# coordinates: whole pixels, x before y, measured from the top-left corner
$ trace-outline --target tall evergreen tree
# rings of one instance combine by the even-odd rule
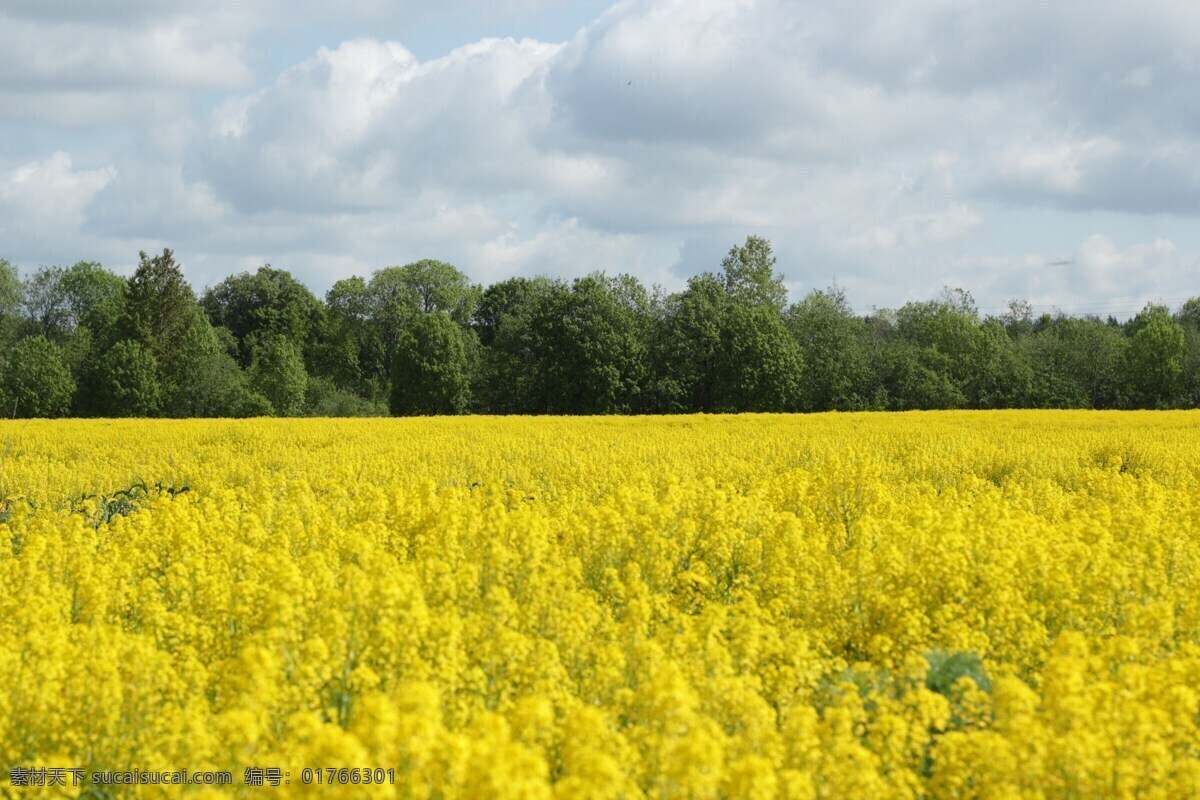
[[[128,291],[120,324],[123,337],[136,341],[151,352],[159,366],[164,384],[169,388],[178,381],[177,370],[184,342],[190,328],[197,323],[200,312],[195,296],[171,250],[165,248],[160,255],[150,257],[143,251],[139,253],[139,264],[128,282]]]

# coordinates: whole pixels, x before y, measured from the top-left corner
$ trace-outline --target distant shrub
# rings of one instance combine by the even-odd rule
[[[986,692],[991,692],[991,683],[984,669],[981,659],[976,654],[967,652],[947,652],[939,650],[934,650],[924,656],[931,666],[926,677],[926,687],[930,690],[951,699],[953,686],[960,677],[971,678],[979,689]]]
[[[347,417],[388,416],[388,411],[386,405],[362,397],[346,389],[337,387],[333,381],[326,377],[309,378],[306,388],[303,413],[307,416],[316,417]]]

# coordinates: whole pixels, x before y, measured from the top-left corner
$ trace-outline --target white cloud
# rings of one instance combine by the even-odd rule
[[[684,272],[716,268],[725,249],[751,232],[770,236],[795,287],[822,285],[836,274],[858,303],[895,303],[957,281],[984,301],[1036,290],[1042,300],[1079,292],[1082,281],[1112,294],[1139,269],[1169,292],[1185,291],[1175,274],[1195,275],[1181,234],[1123,249],[1103,238],[1081,244],[1067,279],[1013,230],[1007,252],[968,258],[995,205],[1046,209],[1046,222],[1091,209],[1192,219],[1200,212],[1200,95],[1195,94],[1200,13],[1194,5],[1167,1],[1133,11],[1125,3],[923,0],[901,6],[880,0],[827,4],[786,0],[623,0],[563,43],[484,38],[427,61],[416,58],[413,44],[380,39],[428,7],[363,0],[339,8],[336,22],[373,35],[330,43],[277,75],[256,75],[269,20],[285,13],[291,27],[335,21],[321,3],[243,0],[240,5],[147,1],[108,5],[114,16],[70,14],[71,3],[14,1],[0,11],[0,116],[64,127],[132,126],[134,146],[96,147],[77,168],[65,154],[39,153],[37,187],[16,184],[14,164],[0,192],[6,218],[5,244],[24,254],[60,252],[37,242],[75,247],[71,260],[163,244],[174,247],[199,285],[268,259],[321,289],[340,277],[427,255],[454,261],[481,280],[541,272],[572,276],[602,267],[677,286]],[[503,8],[529,11],[537,0],[514,0]],[[458,8],[482,9],[482,0],[458,0]]]
[[[997,166],[1001,182],[1047,194],[1074,195],[1082,190],[1085,175],[1093,171],[1095,165],[1107,161],[1120,154],[1122,148],[1118,143],[1106,137],[1095,137],[1083,140],[1038,141],[1034,139],[1012,144],[1000,154]]]
[[[496,183],[506,188],[520,184],[512,156],[531,145],[519,89],[557,48],[531,41],[489,40],[456,50],[443,58],[420,63],[399,43],[356,40],[320,52],[282,75],[274,85],[252,97],[233,99],[218,111],[201,169],[212,175],[214,182],[244,210],[276,208],[364,210],[400,206],[423,188]]]
[[[963,286],[984,299],[980,310],[998,315],[1009,298],[1026,299],[1032,303],[1037,313],[1059,310],[1070,314],[1127,317],[1137,312],[1148,302],[1163,303],[1174,309],[1196,292],[1195,288],[1200,278],[1200,256],[1183,252],[1173,240],[1162,238],[1123,246],[1105,234],[1093,234],[1075,245],[1069,253],[1028,253],[1017,255],[958,258],[937,277],[943,284]],[[928,286],[925,293],[928,297],[936,287]]]
[[[115,171],[111,167],[89,170],[76,170],[68,153],[56,152],[44,160],[20,164],[5,173],[0,173],[0,240],[18,256],[36,252],[58,253],[65,236],[78,235],[86,220],[86,209],[98,193],[115,178]]]
[[[1194,290],[1200,275],[1200,257],[1181,253],[1173,241],[1166,239],[1137,243],[1123,249],[1111,238],[1102,234],[1095,234],[1079,245],[1070,275],[1072,282],[1084,296],[1095,301],[1130,300],[1132,305],[1140,305],[1150,301],[1166,301],[1176,305]]]
[[[0,36],[0,67],[9,85],[19,85],[26,89],[74,90],[89,89],[109,90],[119,87],[169,87],[189,89],[238,88],[248,85],[252,76],[245,62],[241,44],[209,40],[203,26],[193,21],[182,19],[143,29],[134,29],[106,36],[97,36],[93,26],[70,23],[50,26],[9,20]]]
[[[523,237],[515,230],[510,230],[492,239],[473,245],[466,256],[473,262],[486,266],[486,272],[480,276],[482,280],[494,281],[516,274],[540,274],[567,279],[575,278],[597,271],[610,274],[627,273],[638,275],[645,284],[678,285],[678,279],[668,268],[679,257],[679,245],[653,235],[609,234],[582,227],[577,219],[571,218],[554,227],[529,237]]]

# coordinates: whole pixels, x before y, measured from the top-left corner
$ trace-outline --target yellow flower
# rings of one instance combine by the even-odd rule
[[[0,436],[20,441],[6,464],[0,516],[0,761],[8,771],[68,765],[90,770],[229,770],[234,788],[107,787],[126,797],[241,796],[247,767],[280,767],[292,776],[272,796],[372,798],[1027,798],[1200,796],[1200,434],[1194,413],[1003,412],[665,418],[0,422]]]

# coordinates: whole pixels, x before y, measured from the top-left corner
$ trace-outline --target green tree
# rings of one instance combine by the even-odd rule
[[[257,342],[262,339],[283,336],[303,350],[315,341],[315,335],[321,330],[325,312],[322,302],[287,271],[273,268],[268,264],[261,267],[253,274],[245,272],[230,277],[205,291],[200,303],[213,325],[227,328],[239,343],[240,360],[244,365],[250,362]]]
[[[99,360],[95,374],[96,405],[103,415],[113,417],[145,417],[157,415],[162,407],[162,391],[158,376],[158,367],[153,355],[147,348],[132,340],[122,340],[110,347]]]
[[[126,281],[93,262],[80,262],[70,267],[43,267],[25,281],[23,295],[28,327],[62,347],[64,359],[80,389],[76,397],[76,413],[90,413],[95,410],[93,373],[97,369],[98,355],[108,349],[117,339],[116,324],[124,303]]]
[[[0,258],[0,355],[16,335],[19,327],[21,298],[22,298],[21,283],[16,269],[6,260]]]
[[[560,281],[535,281],[525,286],[528,291],[527,301],[502,317],[485,367],[498,411],[534,413],[615,413],[631,410],[637,401],[645,366],[644,345],[637,336],[638,324],[629,301],[634,295],[626,281],[597,274],[575,280],[570,286]]]
[[[481,352],[479,368],[473,378],[472,396],[482,409],[497,413],[532,412],[537,401],[534,370],[540,345],[534,320],[543,295],[566,290],[561,283],[545,278],[526,279],[517,277],[494,284],[485,292],[477,309],[474,324]]]
[[[372,367],[377,358],[378,336],[372,327],[370,300],[366,282],[362,277],[355,276],[335,283],[325,295],[325,314],[316,338],[314,361],[314,373],[329,379],[335,386],[374,401],[382,396],[384,382]]]
[[[947,357],[935,348],[921,346],[902,334],[899,322],[900,314],[890,309],[877,309],[865,319],[870,344],[872,383],[875,391],[871,407],[898,410],[956,408],[965,405],[966,399],[962,392],[948,377]]]
[[[832,287],[825,291],[813,291],[801,302],[790,307],[786,318],[788,326],[802,351],[806,372],[802,393],[802,407],[811,411],[864,409],[870,405],[870,358],[867,327],[862,320],[854,316],[840,287]]]
[[[1185,333],[1186,353],[1181,381],[1180,402],[1184,407],[1195,408],[1200,406],[1200,297],[1193,297],[1184,303],[1177,315],[1177,319]]]
[[[998,319],[1002,327],[1012,338],[1016,339],[1032,334],[1034,327],[1032,306],[1027,300],[1014,298],[1009,301],[1007,309]]]
[[[652,372],[649,383],[656,409],[669,412],[697,411],[708,412],[716,410],[718,398],[715,382],[717,368],[722,352],[722,331],[728,299],[723,282],[711,273],[704,273],[689,279],[686,290],[666,298],[661,313],[654,322],[650,343]]]
[[[399,279],[412,299],[417,311],[424,313],[445,312],[459,325],[466,325],[471,318],[481,293],[480,288],[470,282],[468,277],[450,264],[432,259],[424,259],[399,268]]]
[[[60,279],[61,289],[69,314],[69,326],[73,331],[85,326],[91,333],[92,338],[101,348],[113,344],[116,327],[124,306],[128,283],[124,278],[102,267],[99,263],[81,261],[63,271]]]
[[[894,410],[931,409],[951,409],[964,407],[968,402],[961,388],[951,379],[951,358],[933,348],[922,348],[905,339],[897,337],[880,344],[875,351],[873,371],[887,399],[887,407]]]
[[[739,304],[731,304],[726,307],[721,326],[721,342],[715,374],[716,407],[723,411],[794,411],[799,405],[804,366],[803,353],[785,327],[782,317],[773,305],[748,306]]]
[[[396,415],[460,414],[466,411],[469,402],[470,386],[463,331],[445,310],[418,315],[404,331],[396,351],[392,371],[390,410]]]
[[[1190,298],[1183,303],[1176,317],[1181,326],[1188,330],[1200,332],[1200,296]]]
[[[120,324],[123,337],[134,340],[149,350],[154,356],[159,366],[163,383],[170,392],[178,379],[178,365],[184,341],[191,327],[197,323],[201,315],[194,295],[170,249],[164,249],[161,255],[150,257],[143,251],[139,253],[139,264],[128,282],[128,292]]]
[[[304,407],[303,411],[306,416],[331,418],[338,417],[369,417],[386,416],[390,413],[387,405],[363,397],[347,389],[339,388],[333,380],[324,376],[309,376],[306,387]]]
[[[1113,408],[1125,405],[1125,394],[1127,354],[1129,342],[1120,329],[1095,318],[1076,318],[1044,315],[1035,325],[1036,331],[1019,342],[1019,346],[1026,351],[1032,374],[1030,405],[1042,408]]]
[[[696,275],[679,294],[649,293],[634,277],[594,274],[570,283],[542,278],[500,281],[483,292],[450,264],[428,259],[337,282],[321,302],[285,271],[268,266],[221,281],[197,303],[169,249],[152,258],[143,252],[134,275],[126,281],[92,262],[41,268],[21,282],[11,264],[0,259],[0,354],[11,372],[25,350],[41,352],[22,337],[48,342],[76,385],[74,413],[163,413],[182,416],[378,413],[390,404],[403,413],[469,410],[500,412],[605,413],[788,409],[1074,407],[1200,405],[1200,298],[1191,299],[1173,316],[1153,305],[1128,322],[1033,314],[1028,302],[1013,300],[1005,314],[981,320],[970,293],[948,289],[937,299],[856,317],[837,288],[812,292],[784,312],[787,293],[768,240],[753,235],[723,258],[721,273]],[[34,396],[5,385],[1,389],[28,412]],[[149,364],[157,364],[157,385],[146,375]]]
[[[22,285],[22,306],[31,333],[42,336],[52,341],[61,341],[67,332],[69,321],[69,308],[62,284],[63,268],[43,266],[25,279]]]
[[[1177,399],[1187,353],[1185,330],[1169,313],[1165,306],[1149,305],[1128,324],[1132,334],[1130,341],[1128,372],[1134,395],[1139,404],[1153,408],[1169,408]]]
[[[980,399],[985,378],[981,370],[987,359],[981,352],[984,343],[977,311],[971,295],[963,290],[947,288],[938,300],[907,303],[896,312],[896,334],[908,346],[892,350],[893,388],[900,394],[895,397],[898,408],[953,408],[976,404]]]
[[[475,311],[473,325],[483,346],[490,347],[495,340],[499,331],[505,320],[525,311],[530,307],[535,293],[549,281],[545,279],[532,279],[521,277],[513,277],[491,285],[482,294]]]
[[[733,246],[721,264],[726,292],[733,302],[749,306],[766,305],[782,311],[787,302],[787,292],[782,275],[774,272],[776,261],[770,242],[762,237],[750,235],[742,246]]]
[[[646,370],[645,343],[639,338],[635,312],[623,296],[629,286],[616,290],[617,283],[599,273],[574,280],[570,287],[556,281],[539,290],[527,312],[511,320],[512,324],[502,328],[495,347],[507,357],[501,374],[517,379],[513,386],[519,408],[509,408],[537,413],[564,413],[604,414],[628,412],[635,407]]]
[[[364,342],[362,367],[369,378],[382,387],[387,387],[390,377],[390,368],[403,331],[417,312],[416,300],[402,267],[390,267],[375,272],[367,284],[365,298],[368,311],[366,331],[368,335]]]
[[[1027,407],[1032,403],[1033,383],[1033,370],[1028,357],[1028,351],[1020,346],[1000,320],[990,317],[979,327],[971,387],[972,395],[969,399],[972,406],[978,408],[1010,408]]]
[[[269,400],[276,416],[296,416],[302,413],[307,383],[307,376],[303,361],[294,345],[283,336],[263,340],[256,351],[249,372],[251,389]]]
[[[222,342],[221,329],[216,329],[204,318],[191,327],[181,343],[178,367],[178,379],[164,402],[168,415],[179,417],[234,417],[271,415],[270,403],[261,395],[255,396],[230,349],[236,349],[236,344]]]
[[[470,323],[480,291],[466,276],[451,265],[438,261],[426,259],[403,266],[388,267],[375,272],[366,288],[366,298],[369,317],[369,329],[372,335],[367,347],[365,371],[381,383],[386,383],[399,341],[405,329],[418,314],[445,312],[458,324],[465,327]]]
[[[5,416],[12,415],[19,417],[58,417],[68,413],[76,386],[63,358],[59,347],[42,336],[32,336],[20,340],[9,349],[0,368],[4,378],[0,383],[0,404]]]
[[[788,299],[782,276],[774,271],[776,260],[768,240],[750,235],[743,246],[733,246],[721,264],[721,276],[705,272],[690,279],[686,289],[657,303],[646,316],[650,374],[646,382],[648,408],[670,412],[689,411],[749,410],[757,396],[766,403],[763,408],[795,408],[799,401],[794,392],[803,356],[787,334],[781,313]],[[771,353],[782,359],[778,371],[763,361]],[[764,325],[758,336],[749,329],[755,325]]]

